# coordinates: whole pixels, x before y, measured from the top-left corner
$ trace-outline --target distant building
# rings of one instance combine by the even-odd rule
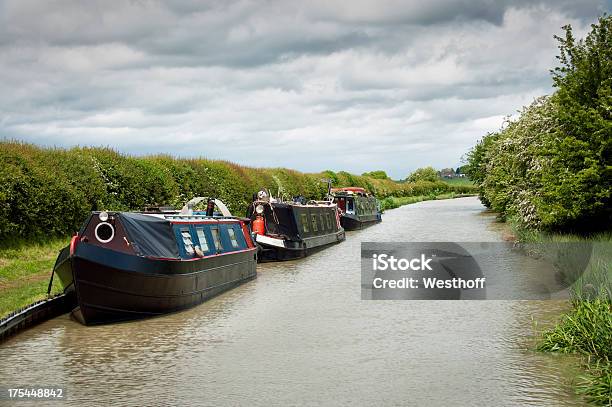
[[[452,168],[445,168],[441,170],[440,169],[439,174],[440,178],[447,178],[445,179],[453,178],[457,176],[454,169]]]

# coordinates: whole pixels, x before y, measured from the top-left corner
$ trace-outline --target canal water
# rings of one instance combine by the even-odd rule
[[[382,223],[365,230],[348,233],[346,241],[302,260],[258,265],[259,278],[188,311],[149,320],[87,328],[63,316],[39,325],[0,345],[0,386],[64,386],[68,405],[224,405],[504,405],[571,406],[583,403],[573,393],[575,359],[533,352],[533,327],[549,324],[567,307],[566,301],[365,301],[360,299],[360,242],[365,241],[500,241],[501,232],[492,215],[486,213],[476,197],[424,202],[388,211]],[[37,401],[34,405],[58,404]],[[507,273],[520,273],[508,268]]]

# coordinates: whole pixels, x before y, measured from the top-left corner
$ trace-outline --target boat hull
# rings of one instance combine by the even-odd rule
[[[325,248],[333,244],[339,243],[345,240],[345,233],[343,229],[336,232],[324,235],[311,237],[298,241],[294,241],[286,239],[277,239],[264,236],[257,236],[255,240],[260,248],[260,252],[258,258],[260,262],[277,261],[281,261],[302,258]]]
[[[74,290],[76,294],[78,306],[73,312],[74,317],[83,324],[92,325],[124,321],[160,315],[185,309],[201,303],[210,298],[256,277],[256,249],[252,248],[247,250],[187,261],[155,259],[131,255],[87,244],[79,244],[74,254],[69,258]]]
[[[340,217],[341,225],[345,230],[349,231],[362,229],[373,225],[381,222],[380,216],[376,215],[372,215],[365,217],[361,217],[344,214]]]

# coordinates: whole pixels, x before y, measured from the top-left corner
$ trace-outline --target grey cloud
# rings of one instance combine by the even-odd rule
[[[174,1],[76,2],[59,0],[54,2],[0,1],[0,138],[17,138],[47,145],[112,145],[125,152],[137,154],[165,152],[186,156],[201,155],[261,166],[286,166],[313,172],[327,168],[360,172],[382,167],[398,178],[420,165],[453,166],[474,141],[500,125],[503,118],[539,95],[551,92],[548,70],[555,62],[555,44],[552,37],[564,23],[572,23],[580,35],[604,9],[609,9],[610,1],[543,1],[437,0],[410,2],[393,0],[338,2],[323,0],[308,2],[262,1]]]

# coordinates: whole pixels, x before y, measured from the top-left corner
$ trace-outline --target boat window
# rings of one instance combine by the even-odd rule
[[[320,213],[319,216],[321,227],[322,230],[325,230],[326,228],[326,223],[324,217],[324,213]]]
[[[198,238],[201,250],[205,253],[209,251],[209,247],[207,238],[204,230],[201,226],[196,228],[196,233]]]
[[[307,214],[303,213],[302,215],[301,213],[301,221],[304,234],[305,233],[309,233],[308,220]]]
[[[181,231],[181,236],[183,241],[183,245],[186,253],[192,257],[195,253],[194,247],[192,239],[190,232],[188,228],[182,228]]]
[[[233,248],[238,248],[239,246],[236,236],[236,234],[233,228],[228,228],[227,230],[229,235],[230,241]]]
[[[224,250],[221,242],[221,238],[219,229],[216,227],[211,227],[211,232],[213,239],[214,244],[217,251],[218,252],[220,252]]]
[[[235,247],[245,249],[247,248],[246,238],[245,240],[244,232],[240,224],[235,224],[230,226],[234,233],[235,238],[238,246]]]
[[[244,230],[243,232],[242,227],[239,223],[235,223],[227,226],[227,232],[231,245],[236,249],[246,249],[247,247],[246,239],[244,237]]]
[[[313,231],[316,232],[318,231],[317,218],[316,214],[312,214],[311,216],[312,224]]]
[[[347,211],[354,211],[354,201],[351,199],[347,199]]]
[[[333,228],[333,226],[331,218],[331,213],[327,212],[326,214],[326,218],[327,224],[328,229],[332,230]]]

